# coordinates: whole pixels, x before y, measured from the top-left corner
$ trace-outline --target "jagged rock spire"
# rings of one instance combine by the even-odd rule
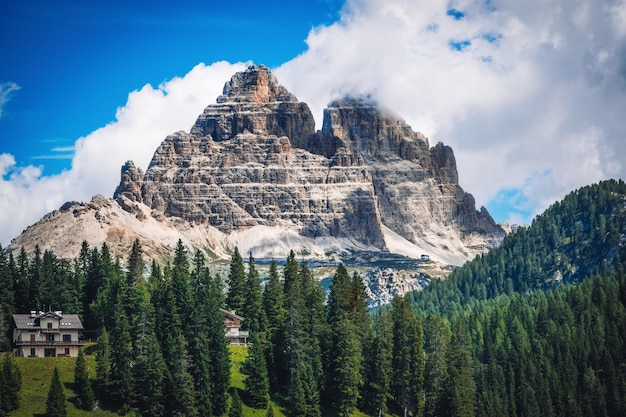
[[[225,103],[229,102],[244,103],[254,103],[261,104],[273,102],[298,102],[297,98],[281,85],[271,71],[263,65],[253,65],[248,67],[246,71],[237,73],[225,84],[222,95],[217,98],[217,103]]]

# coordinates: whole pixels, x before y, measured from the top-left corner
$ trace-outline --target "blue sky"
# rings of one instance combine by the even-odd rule
[[[0,120],[1,151],[13,154],[20,165],[44,165],[44,174],[54,174],[71,165],[72,148],[76,139],[113,120],[116,108],[125,104],[128,94],[148,83],[155,85],[179,75],[183,75],[200,62],[210,63],[223,60],[231,62],[253,61],[274,67],[296,56],[306,48],[305,40],[310,28],[337,20],[341,5],[339,1],[233,1],[153,1],[149,3],[141,1],[26,0],[22,1],[2,1],[0,8],[0,35],[3,58],[0,67],[0,82],[14,82],[20,90],[14,90]]]
[[[111,196],[119,180],[119,167],[130,158],[145,170],[154,150],[167,134],[177,130],[188,130],[204,107],[213,102],[230,76],[251,63],[268,65],[288,89],[310,105],[319,129],[324,105],[344,94],[370,94],[383,106],[400,114],[415,130],[423,132],[433,146],[440,141],[454,148],[461,186],[476,197],[477,206],[485,205],[497,221],[525,223],[570,191],[605,178],[626,178],[626,0],[489,0],[328,0],[247,2],[155,1],[149,3],[128,1],[34,0],[14,1],[0,0],[0,241],[5,246],[26,227],[69,200],[87,201],[95,194]]]

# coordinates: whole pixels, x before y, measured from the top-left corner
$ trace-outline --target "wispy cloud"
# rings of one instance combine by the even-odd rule
[[[5,106],[9,101],[13,92],[19,90],[20,86],[13,82],[4,82],[0,84],[0,119],[3,115]]]

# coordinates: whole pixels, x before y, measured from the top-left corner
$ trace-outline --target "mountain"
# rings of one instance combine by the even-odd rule
[[[201,248],[213,258],[225,257],[236,244],[244,252],[251,251],[258,257],[283,257],[292,249],[307,257],[320,258],[360,251],[400,254],[415,258],[425,254],[444,263],[459,265],[499,243],[506,234],[493,220],[485,208],[476,211],[474,198],[459,186],[455,159],[451,148],[440,143],[431,148],[425,136],[412,130],[399,116],[378,107],[371,99],[348,97],[332,102],[325,111],[322,129],[316,132],[310,108],[280,85],[269,69],[261,65],[236,74],[226,84],[216,103],[206,107],[189,132],[178,131],[166,137],[157,149],[145,173],[130,160],[122,167],[120,183],[111,199],[98,196],[87,203],[69,202],[27,229],[10,244],[9,251],[22,247],[29,251],[37,244],[42,250],[51,249],[60,256],[76,257],[84,239],[92,246],[105,242],[118,254],[126,253],[133,240],[139,239],[148,255],[159,260],[168,258],[177,240],[181,238],[186,246]]]

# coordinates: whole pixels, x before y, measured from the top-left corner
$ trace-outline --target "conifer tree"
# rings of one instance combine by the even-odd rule
[[[284,289],[279,277],[276,263],[273,259],[270,264],[268,279],[263,294],[263,305],[267,319],[268,326],[267,331],[267,338],[268,344],[266,354],[269,379],[271,388],[276,392],[279,388],[279,382],[280,364],[282,361],[282,357],[284,342],[284,335],[283,328],[286,314]]]
[[[380,417],[388,411],[388,401],[391,397],[393,346],[393,325],[390,313],[380,315],[375,323],[375,334],[372,341],[368,346],[365,357],[366,375],[366,385],[365,396],[363,399],[363,405],[372,410]]]
[[[189,302],[191,298],[190,281],[189,260],[187,255],[187,251],[182,242],[179,238],[175,252],[175,256],[171,271],[171,290],[173,294],[176,307],[182,321],[184,322],[188,320],[191,314],[191,306]]]
[[[437,411],[441,408],[439,404],[442,399],[443,387],[444,382],[447,376],[447,368],[446,361],[448,348],[449,334],[449,329],[446,323],[442,317],[433,315],[429,315],[426,320],[425,333],[425,352],[426,358],[424,374],[424,396],[425,400],[424,409],[424,413],[425,417],[437,417]]]
[[[96,386],[99,399],[105,397],[106,387],[108,386],[110,377],[111,358],[109,338],[106,328],[103,328],[101,333],[97,340],[96,349]]]
[[[191,359],[188,353],[185,339],[181,335],[179,339],[181,347],[171,369],[172,379],[172,383],[171,387],[172,391],[171,402],[167,410],[175,416],[186,417],[195,417],[200,416],[197,408],[196,397],[196,393],[194,385],[193,377],[190,372],[191,364]]]
[[[263,307],[262,290],[259,275],[255,265],[254,258],[250,252],[248,264],[248,270],[246,286],[245,302],[242,308],[241,312],[245,319],[242,325],[251,332],[259,334],[261,340],[266,339],[267,321]]]
[[[107,391],[113,401],[120,406],[122,410],[129,406],[132,394],[132,380],[131,365],[133,360],[132,341],[130,331],[128,318],[121,302],[118,302],[115,313],[114,325],[111,330],[110,336],[110,373],[108,382]]]
[[[230,386],[230,359],[227,341],[224,329],[224,318],[220,310],[224,300],[222,279],[217,273],[209,279],[209,300],[208,305],[210,306],[209,325],[209,352],[211,352],[211,382],[212,386],[211,397],[211,409],[214,415],[222,415],[226,413],[227,409],[227,391]]]
[[[143,256],[143,251],[139,239],[135,239],[131,248],[128,261],[127,270],[127,281],[129,286],[135,285],[142,279],[143,275],[143,269],[144,265]]]
[[[164,394],[165,375],[168,370],[164,361],[155,335],[153,333],[146,335],[145,345],[142,351],[136,358],[136,363],[132,369],[133,380],[134,384],[132,399],[133,405],[139,409],[142,415],[147,417],[152,416],[156,417],[164,415],[165,392]]]
[[[448,415],[462,417],[471,417],[475,416],[474,409],[476,390],[475,382],[473,378],[473,362],[471,354],[467,332],[466,324],[460,320],[455,325],[447,352],[446,359],[447,374],[443,384],[443,388],[440,415]]]
[[[165,377],[167,370],[155,333],[154,312],[150,303],[142,306],[141,317],[137,325],[141,329],[134,348],[134,365],[132,369],[133,384],[132,399],[131,404],[137,408],[142,415],[158,417],[164,415],[165,393]]]
[[[253,333],[251,336],[251,345],[248,350],[248,355],[242,367],[242,373],[248,377],[244,380],[246,395],[251,407],[259,409],[263,409],[267,407],[269,394],[269,384],[264,349],[257,334]]]
[[[86,364],[85,357],[83,349],[79,349],[78,355],[75,363],[74,378],[74,389],[76,393],[76,406],[84,410],[89,410],[93,409],[95,398],[91,383],[89,379]]]
[[[234,388],[231,399],[231,403],[229,408],[228,417],[242,417],[243,413],[243,404],[241,398],[239,394],[238,389]]]
[[[392,314],[394,333],[393,361],[394,377],[393,391],[395,400],[402,409],[404,417],[408,417],[409,413],[416,415],[420,413],[423,407],[422,401],[423,397],[424,358],[423,347],[423,331],[420,319],[415,315],[404,297],[394,297],[392,304]]]
[[[332,384],[337,393],[337,404],[340,411],[344,417],[348,417],[357,403],[360,397],[359,386],[361,379],[361,369],[362,365],[361,356],[361,349],[356,332],[355,326],[350,320],[347,312],[343,312],[340,316],[334,328],[334,347],[335,353],[333,366],[335,370]]]
[[[233,310],[237,313],[242,314],[246,301],[247,288],[246,287],[247,277],[242,257],[237,247],[236,246],[231,257],[230,268],[227,281],[228,287],[228,291],[226,299],[226,305],[228,309]]]
[[[19,408],[19,393],[22,384],[20,371],[11,352],[4,352],[2,362],[2,367],[0,370],[0,410],[7,414],[10,412]]]
[[[59,377],[58,369],[55,366],[46,403],[46,417],[67,417],[66,398]]]

